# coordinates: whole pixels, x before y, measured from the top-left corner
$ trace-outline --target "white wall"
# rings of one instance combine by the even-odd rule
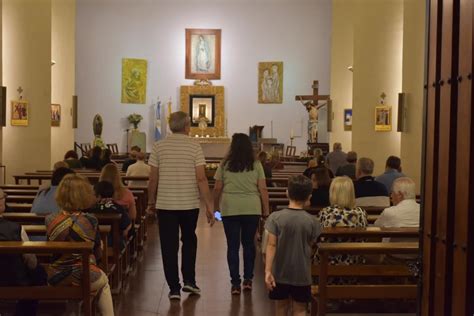
[[[158,95],[165,102],[171,96],[174,110],[178,109],[179,86],[192,84],[192,80],[184,80],[185,64],[185,28],[222,28],[222,80],[212,83],[224,86],[229,135],[235,132],[248,132],[248,127],[256,124],[265,125],[264,137],[271,137],[270,121],[273,121],[273,134],[280,142],[289,143],[290,128],[294,128],[296,134],[302,133],[302,137],[295,140],[299,151],[306,149],[307,111],[293,98],[298,94],[311,94],[312,80],[320,80],[320,93],[329,94],[331,18],[331,0],[290,0],[176,1],[124,0],[117,1],[103,0],[83,0],[77,2],[76,47],[76,91],[79,97],[79,127],[76,131],[75,137],[77,142],[89,142],[93,139],[92,118],[98,112],[104,117],[103,139],[108,143],[119,143],[125,152],[125,130],[128,126],[124,117],[133,112],[141,113],[146,119],[139,127],[147,132],[149,147],[153,140],[153,117],[149,107]],[[143,58],[148,60],[147,105],[120,104],[121,58]],[[257,105],[257,69],[259,61],[284,61],[284,101],[282,105]],[[320,132],[320,141],[328,141],[327,133]]]

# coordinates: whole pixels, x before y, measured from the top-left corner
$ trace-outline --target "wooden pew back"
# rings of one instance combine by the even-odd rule
[[[50,300],[64,299],[67,300],[83,300],[83,311],[85,315],[92,315],[91,299],[89,258],[93,249],[93,243],[89,242],[18,242],[7,241],[9,242],[0,242],[0,254],[23,254],[27,253],[36,254],[61,254],[70,253],[81,254],[82,268],[83,273],[81,286],[24,286],[0,287],[0,299],[13,300],[23,299]]]

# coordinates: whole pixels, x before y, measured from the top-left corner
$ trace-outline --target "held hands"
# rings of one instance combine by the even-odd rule
[[[274,277],[272,273],[268,271],[266,271],[265,274],[265,283],[268,290],[271,291],[276,287],[276,283]]]
[[[211,228],[214,225],[215,221],[214,212],[212,211],[212,207],[208,207],[212,205],[208,205],[206,209],[206,215],[208,224],[210,224]]]

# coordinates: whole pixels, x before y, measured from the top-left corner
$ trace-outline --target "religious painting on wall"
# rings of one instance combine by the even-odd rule
[[[61,106],[58,104],[51,104],[51,126],[55,127],[59,127],[60,126],[61,116]]]
[[[186,55],[185,78],[190,79],[207,80],[220,79],[221,75],[221,29],[186,29]]]
[[[189,112],[191,113],[191,126],[199,126],[199,123],[204,120],[207,124],[207,126],[212,127],[214,126],[215,104],[215,95],[190,95],[190,108]]]
[[[344,131],[351,131],[352,129],[352,109],[344,109]]]
[[[125,59],[125,57],[122,61],[122,84],[121,103],[136,104],[145,104],[146,102],[147,71],[147,60],[141,59]]]
[[[263,104],[281,104],[283,101],[283,62],[260,62],[258,68],[258,103]]]
[[[391,107],[389,106],[379,106],[375,107],[375,131],[391,131],[392,129],[392,116]]]
[[[11,101],[11,125],[14,126],[28,126],[29,120],[29,115],[28,110],[29,102],[24,100],[21,100],[17,101]]]

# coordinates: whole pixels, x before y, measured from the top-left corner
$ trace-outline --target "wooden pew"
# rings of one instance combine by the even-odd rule
[[[368,238],[372,239],[393,238],[419,238],[419,228],[414,227],[398,228],[389,228],[371,227],[361,228],[339,227],[327,227],[322,230],[320,237],[321,238],[339,237],[360,239],[364,239]]]
[[[22,254],[26,253],[37,254],[61,254],[70,253],[81,254],[83,274],[81,286],[12,286],[0,287],[0,299],[11,300],[27,299],[38,300],[80,300],[84,303],[82,308],[84,315],[88,316],[92,315],[92,306],[90,284],[90,274],[89,257],[93,250],[93,243],[89,242],[16,242],[9,241],[7,242],[0,242],[0,254]]]
[[[110,271],[109,272],[108,257],[108,236],[111,231],[111,226],[107,225],[99,225],[99,230],[101,238],[102,244],[102,249],[103,257],[101,261],[100,267],[108,276]],[[22,227],[29,236],[46,236],[47,231],[45,225],[22,225]]]
[[[412,243],[398,242],[392,242],[388,243],[318,243],[320,261],[319,266],[315,265],[312,268],[312,276],[319,276],[319,284],[312,287],[312,294],[314,299],[312,303],[311,315],[325,316],[327,308],[327,300],[333,299],[416,299],[417,295],[417,284],[363,284],[332,285],[327,283],[328,277],[332,277],[336,276],[343,277],[408,277],[413,276],[406,265],[389,265],[385,264],[371,265],[329,265],[329,256],[340,254],[363,255],[410,254],[417,254],[419,250],[419,246],[417,242]]]
[[[119,227],[121,216],[120,214],[100,214],[94,213],[99,222],[100,225],[107,225],[111,226],[112,234],[112,244],[113,242],[112,251],[108,252],[112,260],[109,261],[109,266],[108,271],[112,271],[112,290],[115,294],[120,292],[122,283],[120,239],[120,229]],[[44,225],[46,214],[24,213],[11,213],[4,213],[3,217],[7,220],[19,223],[23,225],[34,224],[40,224]]]

